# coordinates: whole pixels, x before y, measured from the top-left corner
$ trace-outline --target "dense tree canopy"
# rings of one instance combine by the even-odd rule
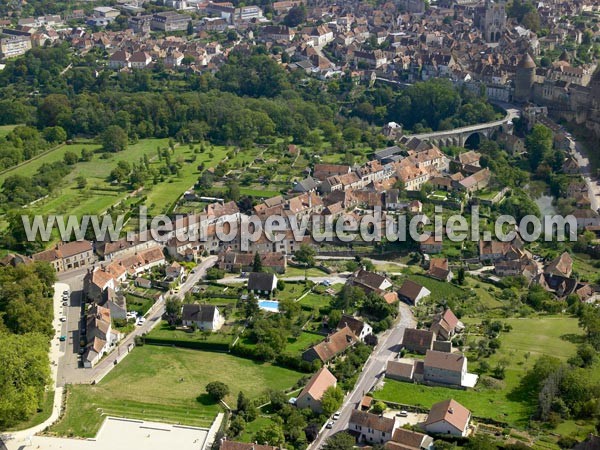
[[[53,315],[52,298],[55,273],[50,265],[43,263],[28,265],[0,267],[0,361],[0,427],[4,429],[29,418],[36,412],[42,402],[46,384],[49,380],[50,370],[48,355],[48,342],[53,333],[51,322]]]

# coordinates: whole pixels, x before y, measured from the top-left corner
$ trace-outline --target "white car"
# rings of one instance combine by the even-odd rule
[[[67,318],[63,316],[63,317],[60,318],[61,323],[62,322],[66,322]]]
[[[342,414],[338,411],[339,412],[334,413],[332,417],[333,420],[338,420],[341,415]]]
[[[334,422],[331,421],[327,423],[326,428],[328,429],[332,429],[334,425]]]

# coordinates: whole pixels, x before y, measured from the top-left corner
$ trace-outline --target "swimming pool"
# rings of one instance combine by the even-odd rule
[[[261,309],[272,312],[279,312],[279,303],[278,301],[270,300],[259,300],[258,304]]]

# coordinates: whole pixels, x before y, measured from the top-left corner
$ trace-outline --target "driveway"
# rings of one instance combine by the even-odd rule
[[[404,303],[400,303],[400,316],[394,327],[380,335],[378,344],[367,361],[353,391],[347,395],[340,410],[341,414],[339,419],[335,421],[332,429],[327,429],[323,427],[317,438],[309,447],[310,450],[318,450],[327,438],[334,434],[347,429],[352,409],[356,408],[363,396],[371,390],[383,377],[388,360],[400,350],[400,345],[405,328],[416,327],[416,322],[412,313],[408,305]]]

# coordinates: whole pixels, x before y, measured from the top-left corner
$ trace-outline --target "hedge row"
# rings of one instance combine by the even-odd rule
[[[285,354],[281,354],[276,356],[273,363],[279,366],[294,370],[300,371],[306,373],[312,373],[315,369],[315,365],[301,359],[297,356]],[[230,348],[230,353],[237,356],[257,361],[265,361],[264,356],[254,347],[253,347],[238,343]]]
[[[170,339],[150,337],[144,337],[144,343],[149,345],[170,346],[216,352],[229,352],[229,343],[224,343],[195,340]]]

